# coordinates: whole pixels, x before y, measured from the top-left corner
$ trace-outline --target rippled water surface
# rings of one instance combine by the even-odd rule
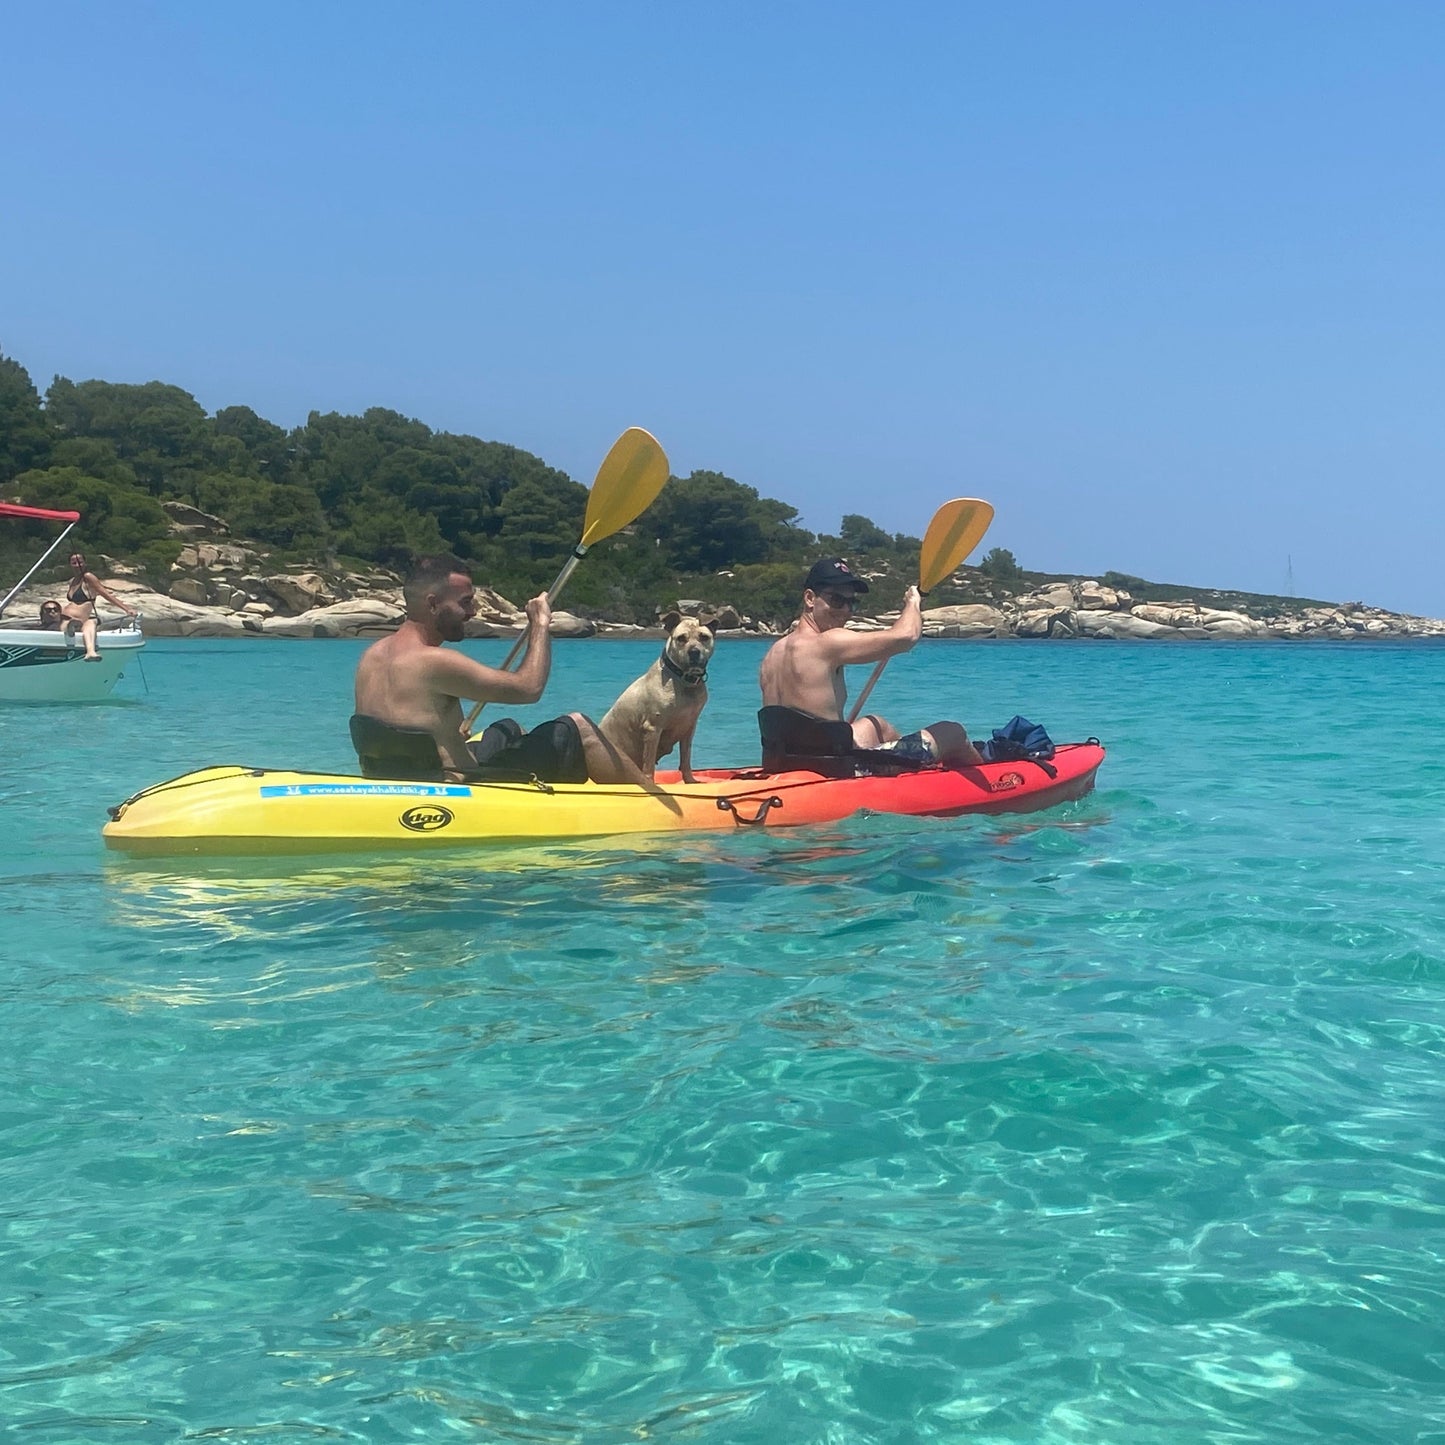
[[[1098,734],[1111,750],[1091,799],[1017,820],[860,818],[827,829],[416,857],[138,865],[101,847],[104,808],[145,784],[212,762],[346,768],[352,644],[156,642],[108,705],[0,710],[6,1083],[0,1110],[0,1419],[17,1440],[52,1441],[1120,1442],[1445,1441],[1445,768],[1437,742],[1445,651],[1426,645],[929,644],[889,667],[879,708],[912,725],[944,712],[985,730],[1022,711],[1062,740]],[[752,760],[758,645],[722,646],[698,745],[700,765]],[[561,644],[546,709],[600,712],[653,655],[649,643]]]

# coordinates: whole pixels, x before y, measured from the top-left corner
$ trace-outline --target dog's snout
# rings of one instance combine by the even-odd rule
[[[690,662],[696,663],[702,660],[702,649],[696,646],[690,646],[687,651],[687,655]]]

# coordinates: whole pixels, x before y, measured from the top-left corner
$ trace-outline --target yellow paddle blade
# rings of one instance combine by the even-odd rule
[[[580,545],[584,549],[618,531],[636,519],[657,497],[669,476],[668,459],[656,439],[643,428],[631,427],[620,436],[602,463],[590,493]]]
[[[924,593],[929,592],[958,567],[984,536],[993,518],[994,508],[988,502],[976,499],[952,499],[939,508],[928,526],[920,551],[919,589]]]

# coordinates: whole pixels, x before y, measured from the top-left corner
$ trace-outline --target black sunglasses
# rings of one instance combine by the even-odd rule
[[[827,605],[833,610],[852,610],[856,604],[856,594],[826,591],[819,594]]]

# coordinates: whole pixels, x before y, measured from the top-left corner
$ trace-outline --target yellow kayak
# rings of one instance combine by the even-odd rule
[[[659,772],[654,787],[526,782],[443,783],[391,781],[348,776],[227,766],[204,769],[147,788],[114,808],[102,834],[110,848],[148,854],[256,854],[460,846],[637,834],[771,828],[839,820],[861,811],[926,816],[1032,811],[1081,797],[1091,790],[1105,750],[1093,741],[1060,746],[1050,764],[1023,761],[954,768],[933,768],[894,777],[826,778],[812,772],[765,774],[756,769],[704,771],[689,785],[676,773]]]

